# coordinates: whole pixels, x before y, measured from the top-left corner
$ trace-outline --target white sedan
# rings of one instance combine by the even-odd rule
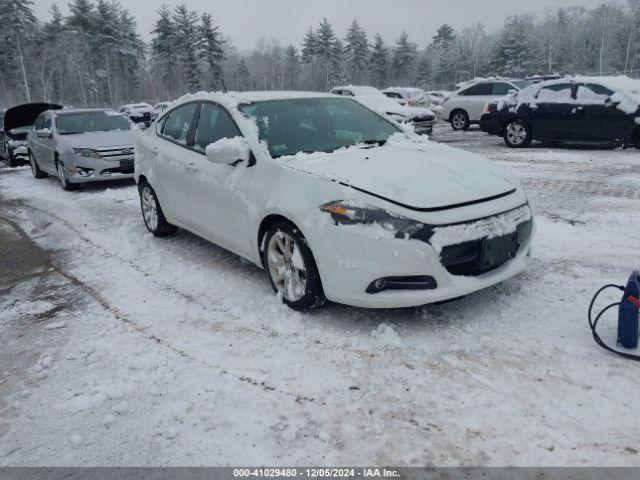
[[[276,294],[290,307],[305,310],[322,305],[327,300],[357,306],[379,308],[415,306],[457,298],[504,281],[522,271],[529,262],[534,222],[522,187],[505,178],[491,161],[470,153],[434,143],[416,134],[403,132],[400,126],[352,99],[323,94],[287,92],[231,93],[201,94],[186,97],[173,104],[150,129],[141,135],[136,151],[135,175],[139,188],[143,218],[148,229],[157,237],[172,234],[180,227],[224,247],[265,269]]]

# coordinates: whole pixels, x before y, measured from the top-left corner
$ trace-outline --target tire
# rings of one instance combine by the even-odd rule
[[[468,114],[463,110],[455,110],[450,114],[451,123],[453,130],[458,131],[464,131],[468,130],[470,126],[470,122]]]
[[[264,238],[263,263],[273,289],[282,299],[285,304],[296,311],[307,311],[323,306],[326,301],[320,277],[315,260],[306,240],[298,228],[289,222],[281,221],[271,226],[267,231]]]
[[[56,170],[58,174],[57,176],[62,188],[66,191],[76,191],[79,187],[78,185],[70,182],[69,179],[68,174],[66,170],[62,161],[58,160],[56,162]]]
[[[7,149],[7,158],[8,164],[10,168],[15,168],[19,166],[20,166],[20,162],[18,160],[14,155],[11,149]]]
[[[526,121],[519,119],[514,119],[507,122],[504,128],[503,137],[506,144],[511,148],[524,148],[530,145],[532,140],[532,136],[530,127]]]
[[[29,158],[31,170],[34,177],[34,178],[38,179],[42,179],[48,177],[48,174],[42,171],[39,167],[35,158],[35,157],[31,151],[29,151]]]
[[[147,182],[142,182],[139,187],[140,202],[142,215],[146,227],[155,237],[164,237],[172,235],[177,231],[177,227],[168,223],[160,205],[154,190]]]

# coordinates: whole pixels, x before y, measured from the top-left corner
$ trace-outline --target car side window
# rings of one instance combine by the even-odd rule
[[[180,144],[181,145],[188,145],[189,138],[188,137],[193,118],[198,106],[198,103],[191,103],[181,106],[170,112],[165,121],[162,132],[163,136]]]
[[[201,109],[195,133],[194,149],[205,153],[207,146],[223,138],[233,138],[242,135],[229,113],[223,108],[217,105],[210,103],[204,103]]]
[[[606,102],[614,93],[614,92],[603,86],[595,84],[583,84],[578,87],[577,99],[584,103],[598,104],[602,104]]]
[[[43,128],[45,128],[51,130],[52,128],[52,120],[50,116],[48,115],[46,115],[44,120],[44,124]]]
[[[515,90],[515,89],[512,85],[505,83],[494,83],[492,86],[492,95],[499,96],[503,96],[508,94],[510,90]]]
[[[40,130],[44,128],[45,128],[45,114],[42,114],[38,116],[34,124],[34,129],[36,130]]]
[[[543,87],[538,93],[537,98],[539,101],[554,102],[568,102],[572,100],[573,84],[567,83],[557,84]]]
[[[492,83],[480,83],[482,84],[477,84],[468,88],[459,93],[459,95],[464,96],[487,96],[492,95]]]

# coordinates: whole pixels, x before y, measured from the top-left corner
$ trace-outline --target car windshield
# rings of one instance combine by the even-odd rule
[[[56,119],[56,126],[57,132],[61,135],[75,134],[92,132],[107,131],[119,131],[132,129],[132,124],[128,119],[114,111],[97,111],[95,112],[87,112],[59,115]]]
[[[517,81],[513,81],[512,83],[516,86],[521,89],[524,89],[528,87],[533,84],[533,82],[526,80],[521,80]]]
[[[254,117],[258,125],[260,140],[267,142],[270,153],[274,158],[300,153],[331,152],[340,148],[361,144],[384,144],[390,136],[401,131],[394,124],[351,99],[331,98],[309,98],[305,99],[272,100],[258,102],[239,106],[240,110],[247,116]]]

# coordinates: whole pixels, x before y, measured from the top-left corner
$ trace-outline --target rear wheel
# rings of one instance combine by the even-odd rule
[[[163,237],[171,235],[177,231],[177,227],[168,223],[161,208],[155,192],[147,182],[140,185],[139,190],[142,214],[147,229],[156,237]]]
[[[287,222],[281,221],[270,227],[265,236],[263,256],[263,262],[274,290],[282,299],[284,303],[294,310],[309,310],[323,305],[326,301],[319,273],[312,253],[306,240],[298,228]]]
[[[70,182],[67,171],[62,161],[58,160],[56,163],[56,169],[58,176],[59,181],[62,187],[66,191],[73,191],[78,189],[78,185]]]
[[[505,143],[512,148],[523,148],[529,146],[532,140],[531,131],[529,125],[524,121],[520,119],[515,119],[509,121],[505,126],[503,135]]]
[[[453,129],[457,131],[464,131],[468,130],[470,126],[470,122],[468,114],[462,110],[455,110],[451,115],[451,124]]]
[[[31,170],[34,177],[34,178],[39,179],[46,178],[48,175],[40,169],[34,156],[32,152],[29,152],[29,158]]]

